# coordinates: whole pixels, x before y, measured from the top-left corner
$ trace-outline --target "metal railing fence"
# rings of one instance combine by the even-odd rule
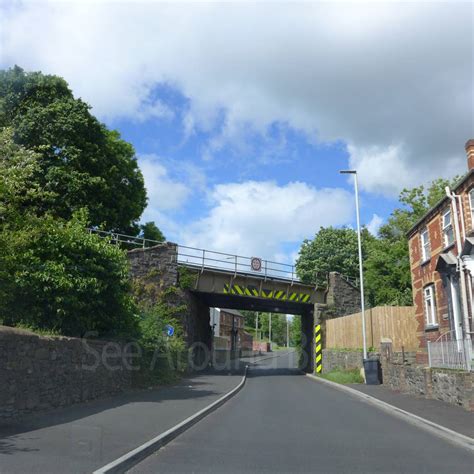
[[[259,259],[261,263],[260,270],[255,270],[252,266],[252,259],[255,257],[248,257],[232,254],[180,245],[178,245],[178,263],[182,263],[188,266],[193,266],[202,270],[207,269],[230,271],[236,274],[252,274],[267,277],[273,277],[288,280],[292,282],[299,282],[294,265],[282,263],[264,259]]]
[[[292,283],[294,282],[298,283],[302,281],[297,277],[295,265],[277,262],[265,259],[260,259],[260,270],[255,270],[252,266],[252,260],[256,257],[249,257],[187,246],[177,244],[177,262],[188,266],[192,266],[203,271],[205,268],[217,270],[230,271],[235,274],[250,274],[267,278],[275,278],[287,280]],[[164,243],[155,240],[108,231],[98,230],[100,229],[89,228],[88,231],[105,238],[109,238],[111,242],[121,245],[127,249],[140,248],[144,248]],[[328,274],[325,272],[316,273],[314,281],[327,282]],[[342,275],[340,276],[353,286],[358,286],[358,280]]]
[[[454,330],[440,336],[437,340],[432,342],[428,341],[427,343],[429,366],[431,367],[464,370],[469,371],[474,370],[474,363],[473,359],[474,355],[473,345],[473,341],[469,339],[455,340]]]

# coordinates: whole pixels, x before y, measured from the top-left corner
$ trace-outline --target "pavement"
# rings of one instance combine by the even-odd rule
[[[236,386],[242,379],[243,370],[237,370],[232,372],[212,373],[200,373],[183,379],[177,385],[123,394],[109,398],[73,406],[33,416],[24,421],[8,425],[0,425],[0,473],[89,473],[126,453],[160,433],[165,431],[216,400]]]
[[[469,437],[474,438],[474,412],[469,412],[458,406],[454,406],[442,401],[429,399],[401,393],[402,392],[392,390],[386,386],[382,385],[347,384],[352,388],[378,399],[404,410]]]
[[[292,355],[286,355],[264,361],[249,369],[246,386],[225,404],[155,453],[131,469],[129,473],[212,473],[263,472],[386,473],[474,473],[474,456],[471,452],[328,385],[315,382],[304,376],[296,369],[296,358]]]

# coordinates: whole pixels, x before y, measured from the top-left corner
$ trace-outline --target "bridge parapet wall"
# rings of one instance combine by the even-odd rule
[[[342,275],[337,272],[329,272],[328,290],[326,296],[326,303],[329,308],[331,308],[331,317],[339,317],[359,312],[361,307],[360,289],[355,286],[346,280]]]
[[[148,248],[140,248],[131,250],[127,253],[130,265],[130,271],[132,278],[145,278],[149,281],[155,283],[162,289],[172,286],[176,286],[178,282],[177,245],[169,242],[165,242]]]

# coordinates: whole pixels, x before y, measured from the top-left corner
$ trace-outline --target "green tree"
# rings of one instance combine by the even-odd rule
[[[48,197],[42,188],[37,178],[39,170],[38,154],[21,146],[13,142],[13,130],[6,128],[0,131],[0,230],[10,222],[14,221],[27,211],[37,211],[40,204],[46,202]]]
[[[146,204],[146,195],[143,178],[138,166],[133,146],[121,139],[118,132],[109,130],[90,113],[90,107],[80,99],[75,99],[65,80],[56,76],[44,75],[39,72],[27,73],[17,66],[6,71],[0,71],[0,127],[12,127],[14,142],[36,153],[39,167],[35,175],[48,198],[35,210],[48,212],[57,217],[69,219],[76,210],[88,207],[91,225],[97,226],[102,225],[111,230],[138,233],[137,222]]]
[[[164,242],[166,239],[164,235],[160,229],[156,226],[155,222],[151,221],[140,226],[140,237],[145,238],[143,239],[151,240],[159,242]],[[147,243],[147,246],[153,245],[153,243]]]
[[[357,240],[357,233],[352,229],[347,228],[321,227],[319,231],[315,236],[313,240],[306,239],[301,246],[296,264],[296,269],[298,277],[304,282],[313,283],[322,286],[326,285],[327,274],[332,271],[336,271],[350,278],[355,279],[359,277],[358,245]],[[363,229],[362,237],[363,251],[365,255],[368,246],[373,238],[367,230]]]
[[[302,331],[301,321],[302,317],[300,316],[294,316],[291,321],[290,330],[290,345],[299,349],[301,349],[302,340],[301,329]]]
[[[41,217],[25,215],[19,220],[4,227],[0,236],[0,317],[5,325],[25,325],[33,328],[57,331],[62,334],[72,336],[81,336],[90,331],[96,331],[100,337],[133,336],[137,328],[135,309],[129,290],[128,265],[125,253],[105,240],[86,231],[87,219],[85,211],[77,212],[68,223],[45,214]]]

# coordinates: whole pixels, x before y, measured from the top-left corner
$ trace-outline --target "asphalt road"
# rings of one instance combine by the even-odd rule
[[[474,456],[469,452],[335,389],[313,381],[302,375],[295,368],[295,359],[287,355],[278,358],[263,361],[250,370],[246,386],[232,399],[160,450],[133,468],[132,473],[221,473],[248,472],[393,473],[474,473]]]

